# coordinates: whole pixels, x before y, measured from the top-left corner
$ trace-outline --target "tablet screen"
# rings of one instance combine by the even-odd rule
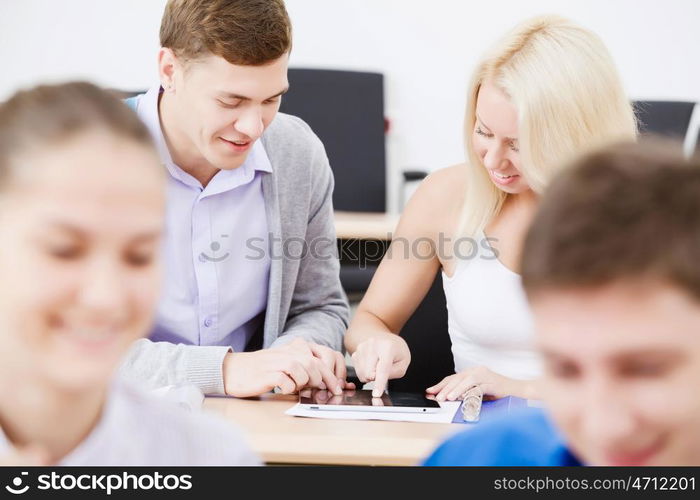
[[[439,403],[434,400],[426,398],[424,394],[416,393],[397,392],[391,391],[383,394],[381,398],[372,398],[372,390],[344,390],[342,395],[334,395],[328,391],[324,390],[312,389],[314,390],[305,390],[300,393],[300,403],[306,405],[331,406],[352,406],[361,409],[369,407],[380,408],[427,408],[440,409]]]

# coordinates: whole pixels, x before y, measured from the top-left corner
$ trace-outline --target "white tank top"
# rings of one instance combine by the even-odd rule
[[[534,350],[533,337],[534,330],[530,311],[522,285],[520,275],[510,270],[499,260],[482,232],[476,239],[477,247],[473,252],[463,251],[462,259],[458,257],[453,276],[449,278],[443,271],[442,276],[448,311],[448,329],[451,340],[456,373],[471,367],[482,365],[497,373],[516,379],[535,379],[541,374],[541,364],[539,356]]]

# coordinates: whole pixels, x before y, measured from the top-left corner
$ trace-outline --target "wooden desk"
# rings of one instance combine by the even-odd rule
[[[266,394],[257,398],[245,399],[206,397],[203,409],[214,412],[235,423],[244,430],[253,449],[268,463],[351,465],[415,465],[428,455],[446,436],[464,428],[458,425],[399,422],[328,420],[287,416],[283,413],[297,402],[297,396],[288,396],[277,394]]]
[[[363,239],[386,240],[390,234],[394,232],[400,217],[398,214],[335,211],[335,225],[337,238],[342,239]]]

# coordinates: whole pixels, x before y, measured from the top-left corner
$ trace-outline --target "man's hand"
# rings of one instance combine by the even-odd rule
[[[346,368],[342,354],[327,347],[307,342],[301,339],[296,339],[284,346],[247,353],[230,353],[225,356],[223,367],[223,375],[226,394],[238,397],[246,397],[258,395],[273,390],[276,386],[285,394],[293,394],[306,387],[327,389],[336,394],[342,393],[344,388],[354,388],[354,385],[346,382]]]
[[[344,389],[351,390],[355,390],[355,385],[347,381],[347,372],[344,355],[343,354],[328,347],[313,343],[304,341],[297,338],[294,342],[302,342],[306,344],[316,358],[320,360],[324,365],[330,369],[337,379],[336,385],[330,385],[326,384],[326,388],[336,395],[341,394]]]

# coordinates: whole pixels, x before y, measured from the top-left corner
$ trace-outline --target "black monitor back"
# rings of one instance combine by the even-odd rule
[[[308,123],[324,144],[335,179],[333,201],[335,210],[369,212],[384,212],[386,208],[386,174],[383,75],[376,73],[313,69],[290,68],[288,74],[290,90],[283,96],[280,111],[300,117]]]

